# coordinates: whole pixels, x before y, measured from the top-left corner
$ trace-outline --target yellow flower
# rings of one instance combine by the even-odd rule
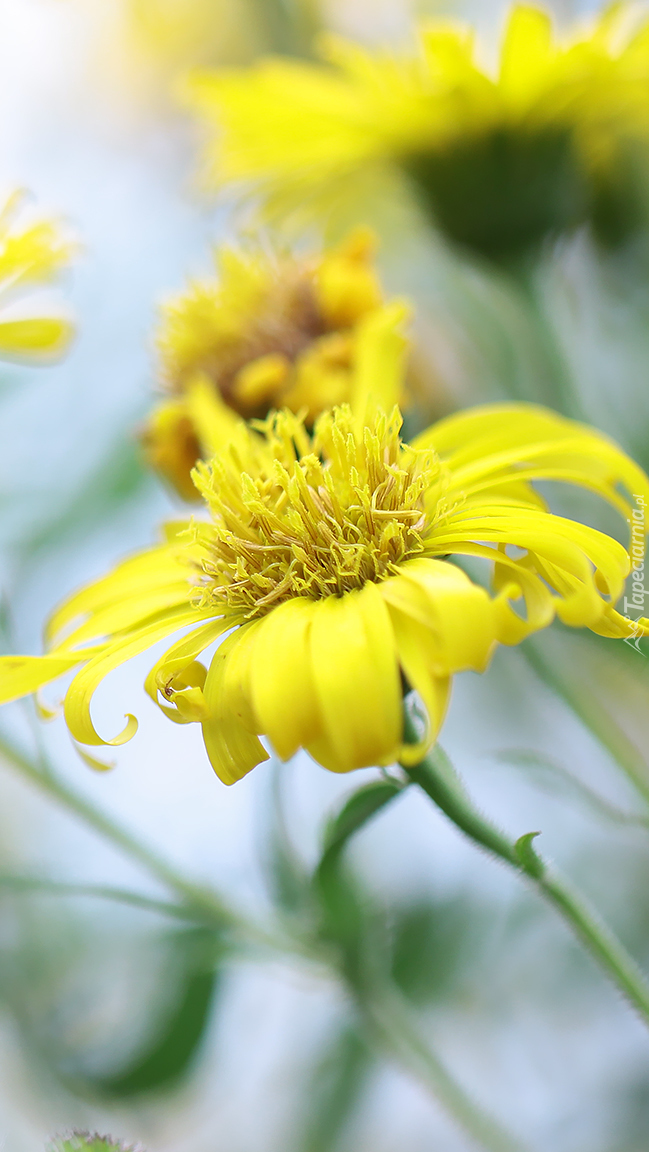
[[[169,718],[181,724],[200,722],[209,759],[223,782],[231,784],[268,756],[258,737],[263,734],[283,760],[302,747],[332,772],[418,759],[435,738],[444,717],[451,677],[464,669],[484,670],[496,643],[514,645],[555,618],[612,638],[649,633],[649,619],[633,622],[614,610],[630,568],[629,551],[609,535],[551,513],[530,482],[549,479],[571,483],[600,495],[635,526],[634,510],[649,501],[649,479],[618,447],[601,434],[533,405],[491,405],[444,419],[409,445],[401,442],[399,409],[387,415],[371,406],[355,415],[347,405],[321,414],[311,435],[294,413],[273,413],[255,430],[239,420],[221,454],[197,467],[196,480],[209,516],[185,525],[170,525],[165,542],[122,562],[113,572],[70,597],[53,615],[47,628],[48,654],[42,657],[10,656],[0,659],[0,701],[18,698],[80,665],[65,697],[65,717],[73,739],[84,745],[122,744],[138,727],[133,715],[119,736],[105,741],[94,729],[90,708],[95,687],[117,666],[174,633],[183,632],[150,669],[144,688]],[[426,707],[429,725],[420,745],[403,747],[402,684],[415,689]],[[486,560],[494,573],[491,593],[471,579],[454,561],[455,556]],[[197,659],[217,640],[221,640],[207,668]]]
[[[98,30],[101,52],[98,63],[101,68],[112,67],[123,91],[125,84],[138,89],[161,88],[168,94],[170,77],[178,75],[179,70],[199,65],[250,61],[262,52],[278,47],[285,51],[308,52],[310,43],[319,24],[318,0],[293,0],[269,10],[268,0],[114,0],[107,6],[103,0],[95,0],[99,21]],[[82,0],[84,9],[92,8],[91,0]]]
[[[191,284],[189,291],[165,307],[158,339],[163,381],[173,397],[154,411],[143,436],[148,459],[187,500],[199,498],[190,473],[197,460],[218,451],[223,434],[236,424],[236,413],[247,419],[264,417],[272,409],[284,408],[305,413],[309,427],[323,410],[352,399],[368,358],[391,355],[401,362],[405,342],[397,330],[405,311],[401,304],[383,305],[381,289],[373,264],[374,236],[365,229],[358,229],[340,246],[307,258],[243,252],[227,248],[217,253],[218,279]]]
[[[69,262],[72,254],[72,246],[63,237],[55,225],[48,221],[39,221],[23,228],[13,223],[24,196],[23,192],[14,192],[0,208],[0,308],[5,310],[4,319],[0,309],[0,359],[37,361],[51,359],[64,351],[72,335],[73,329],[69,320],[60,316],[19,316],[10,306],[30,289],[46,285],[54,279]]]
[[[649,20],[629,33],[630,6],[621,2],[610,7],[584,29],[577,29],[563,42],[555,36],[550,16],[538,8],[518,3],[511,8],[498,64],[493,72],[482,65],[471,31],[450,21],[421,25],[417,53],[372,52],[335,37],[321,41],[326,66],[270,57],[248,68],[194,74],[185,97],[209,126],[206,156],[207,180],[248,184],[273,211],[302,210],[308,201],[321,209],[352,195],[361,170],[396,164],[414,186],[419,198],[448,237],[492,257],[503,257],[588,220],[613,239],[646,218],[646,188],[649,146]]]

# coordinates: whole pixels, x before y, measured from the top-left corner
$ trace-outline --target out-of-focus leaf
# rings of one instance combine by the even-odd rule
[[[167,1008],[165,1017],[159,1021],[149,1042],[125,1069],[105,1076],[86,1077],[82,1074],[66,1077],[79,1091],[115,1098],[126,1098],[171,1088],[185,1077],[197,1055],[209,1021],[217,983],[220,944],[215,934],[207,929],[192,929],[176,934],[174,944],[178,969],[175,1000]]]
[[[350,980],[357,985],[363,981],[363,972],[372,952],[372,917],[367,896],[361,890],[359,883],[344,866],[343,852],[351,836],[386,805],[400,794],[405,786],[397,781],[384,779],[364,786],[349,797],[338,814],[330,822],[325,832],[322,856],[314,874],[313,889],[322,911],[321,933],[324,938],[337,944],[342,954],[342,963]]]
[[[283,765],[276,763],[271,776],[271,797],[266,809],[268,818],[265,851],[266,874],[273,898],[282,911],[292,916],[309,912],[312,904],[312,893],[310,877],[291,842],[284,813],[282,791]]]
[[[349,838],[388,803],[399,795],[407,785],[402,784],[398,781],[384,779],[362,787],[350,796],[338,814],[330,821],[325,832],[323,853],[319,868],[326,867],[328,862],[343,850]]]
[[[593,636],[574,636],[556,627],[551,634],[536,636],[525,641],[521,648],[528,662],[541,681],[565,703],[623,770],[643,798],[649,802],[649,764],[639,745],[627,732],[634,719],[629,713],[624,722],[620,718],[630,692],[641,681],[645,691],[649,689],[649,660],[620,641],[616,643]],[[642,720],[646,714],[646,707],[642,708]]]
[[[311,1069],[304,1091],[306,1107],[302,1122],[289,1144],[294,1152],[333,1152],[339,1145],[349,1121],[358,1105],[374,1063],[373,1054],[360,1033],[352,1023],[346,1023],[331,1036]]]
[[[454,896],[447,900],[434,901],[422,899],[396,909],[392,921],[391,976],[407,997],[416,1002],[428,1002],[446,999],[461,978],[479,964],[489,937],[489,921],[491,913],[484,905],[478,906],[462,896]]]
[[[73,883],[53,880],[48,877],[29,876],[0,872],[0,893],[7,892],[24,895],[78,896],[113,901],[184,920],[193,920],[192,914],[183,904],[153,899],[130,890],[112,886]]]
[[[285,55],[312,56],[315,38],[322,24],[319,16],[320,0],[252,0],[251,9],[254,17],[264,31],[266,41],[274,52]]]
[[[623,1152],[646,1152],[649,1127],[649,1081],[639,1073],[637,1079],[628,1081],[615,1093],[615,1084],[611,1085],[613,1092],[612,1108],[613,1116],[611,1130],[615,1132],[615,1137],[610,1146]]]
[[[96,1133],[78,1131],[74,1131],[68,1135],[54,1138],[47,1148],[47,1152],[135,1152],[135,1148],[109,1136],[102,1136]]]

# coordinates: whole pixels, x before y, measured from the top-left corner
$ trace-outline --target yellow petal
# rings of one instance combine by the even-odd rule
[[[492,600],[484,589],[473,583],[463,571],[451,563],[426,559],[416,559],[403,564],[399,575],[381,585],[380,590],[384,599],[424,625],[434,641],[434,647],[430,651],[430,663],[437,676],[447,676],[461,670],[470,669],[484,671],[491,655],[497,636],[497,619]]]
[[[0,356],[25,360],[48,359],[62,354],[69,344],[74,333],[74,328],[70,322],[62,318],[48,317],[0,321]]]
[[[204,697],[208,715],[202,725],[205,747],[212,766],[222,782],[229,785],[240,779],[261,762],[270,758],[254,731],[254,721],[250,701],[249,676],[251,649],[258,626],[257,622],[237,628],[218,648],[212,660],[204,688]]]
[[[399,661],[409,684],[420,696],[426,711],[426,730],[422,741],[414,745],[404,744],[399,751],[398,759],[406,765],[418,763],[436,740],[447,709],[451,680],[449,676],[440,676],[436,669],[435,636],[413,617],[391,606],[390,613],[397,645]]]
[[[76,752],[85,764],[93,770],[102,773],[110,771],[116,767],[115,761],[106,762],[90,754],[79,745],[73,741],[73,746]]]
[[[180,398],[163,404],[152,412],[141,435],[141,441],[147,462],[165,478],[185,501],[194,502],[200,498],[191,478],[191,472],[201,455],[201,446],[185,398]]]
[[[409,314],[409,306],[403,302],[397,301],[372,313],[359,325],[355,339],[354,371],[352,377],[351,407],[356,417],[359,429],[370,422],[379,409],[389,412],[400,402],[403,389],[406,357],[408,342],[401,330],[405,319]]]
[[[508,102],[516,110],[520,110],[537,96],[540,84],[547,83],[548,69],[553,59],[552,42],[552,26],[550,17],[546,12],[526,5],[519,4],[511,9],[501,55],[500,87]]]
[[[300,747],[307,747],[320,733],[322,726],[310,654],[311,625],[316,608],[314,602],[297,598],[281,604],[260,621],[253,646],[250,668],[251,699],[260,730],[267,735],[281,760],[289,760]]]
[[[569,520],[530,509],[495,508],[480,515],[460,509],[448,517],[446,523],[434,532],[434,547],[441,552],[462,552],[465,543],[495,542],[502,550],[507,546],[516,546],[529,551],[524,563],[545,579],[561,595],[556,604],[556,611],[566,623],[576,626],[590,626],[600,618],[606,607],[599,590],[603,589],[615,602],[621,593],[629,565],[629,559],[625,549],[615,540],[596,530]]]
[[[300,354],[295,363],[290,385],[281,398],[282,405],[296,412],[306,409],[306,420],[309,425],[326,409],[349,401],[352,376],[353,336],[349,333],[334,332],[316,339]]]
[[[95,613],[117,602],[130,600],[134,596],[146,596],[148,592],[155,593],[159,587],[174,586],[189,574],[187,565],[179,562],[176,549],[166,544],[148,549],[124,561],[105,577],[84,586],[62,603],[50,616],[45,633],[46,640],[51,646],[71,623],[89,613]]]
[[[84,649],[71,655],[21,656],[0,656],[0,703],[4,704],[34,693],[43,685],[57,678],[73,668],[97,655],[103,648]]]
[[[208,458],[223,450],[232,438],[233,432],[242,422],[233,410],[226,405],[207,376],[198,374],[185,387],[185,401],[188,413],[195,429],[203,452],[203,458]]]
[[[232,387],[233,401],[239,410],[247,410],[254,411],[266,407],[281,407],[277,400],[279,391],[289,375],[291,364],[284,354],[275,352],[260,356],[246,364],[235,376]]]
[[[190,608],[189,599],[190,587],[185,577],[181,582],[160,588],[146,589],[129,597],[103,607],[94,612],[89,619],[66,635],[64,643],[66,649],[79,646],[87,641],[104,637],[115,637],[122,633],[131,632],[140,628],[146,623],[153,623],[156,616],[161,612],[166,612],[173,609]],[[198,618],[200,618],[200,610],[194,609]]]
[[[498,594],[494,602],[497,641],[505,645],[517,645],[530,634],[549,625],[555,616],[555,599],[550,590],[538,576],[524,567],[521,560],[511,558],[501,551],[479,544],[454,545],[453,554],[485,558],[494,564],[494,586]],[[524,598],[526,614],[524,619],[516,613],[510,601],[520,597]]]
[[[394,762],[401,741],[402,731],[401,695],[395,639],[388,611],[376,585],[368,583],[359,591],[351,592],[339,598],[332,596],[316,605],[311,626],[311,651],[315,684],[322,717],[323,734],[336,752],[341,772],[372,765],[384,765]]]
[[[130,739],[137,729],[137,722],[133,716],[128,716],[127,724],[122,733],[110,740],[105,740],[96,732],[90,716],[90,707],[93,695],[100,682],[114,669],[134,656],[146,650],[171,633],[194,621],[195,617],[191,609],[170,612],[166,617],[131,634],[109,645],[76,675],[67,691],[64,708],[66,723],[74,739],[84,745],[119,745]]]
[[[510,480],[518,486],[523,479],[551,479],[572,483],[590,489],[603,497],[626,516],[635,505],[624,493],[641,497],[649,506],[649,478],[616,444],[601,433],[542,408],[529,404],[506,405],[496,404],[477,407],[442,420],[415,439],[414,446],[420,448],[434,448],[448,464],[451,475],[449,499],[456,493],[464,499],[484,493],[487,500]]]
[[[318,306],[330,329],[349,328],[355,325],[362,316],[380,307],[382,299],[381,286],[372,261],[378,240],[372,230],[362,227],[354,230],[337,249],[325,253],[316,271],[315,283]]]
[[[179,719],[175,712],[175,708],[167,705],[175,705],[179,689],[187,689],[190,683],[180,683],[178,677],[186,673],[188,668],[195,663],[197,657],[225,631],[232,626],[232,622],[222,619],[208,621],[172,645],[153,666],[144,683],[144,689],[155,703],[173,720]],[[164,697],[165,704],[160,704],[158,694]],[[202,689],[205,685],[203,680],[197,687]]]

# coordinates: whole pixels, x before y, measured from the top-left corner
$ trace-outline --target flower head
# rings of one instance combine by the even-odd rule
[[[163,381],[171,397],[151,415],[143,440],[150,460],[187,499],[199,498],[190,475],[196,460],[219,449],[223,429],[235,425],[234,413],[247,419],[264,417],[270,410],[284,407],[305,413],[309,427],[323,410],[352,399],[355,378],[367,344],[377,339],[377,329],[395,325],[403,318],[403,306],[383,306],[380,284],[372,262],[374,238],[366,229],[358,229],[339,247],[305,258],[223,249],[217,254],[218,278],[192,284],[186,293],[165,307],[158,341]]]
[[[630,7],[625,2],[611,6],[586,29],[577,29],[565,42],[557,38],[548,13],[520,2],[511,7],[497,69],[483,67],[471,32],[450,22],[422,24],[416,53],[372,52],[335,37],[322,40],[325,65],[269,58],[249,68],[196,73],[189,83],[188,102],[212,127],[206,154],[208,179],[213,182],[236,181],[250,185],[273,211],[301,209],[308,200],[322,208],[352,192],[360,170],[394,164],[405,174],[440,228],[453,240],[496,259],[510,255],[588,220],[611,238],[620,236],[646,218],[643,194],[646,181],[649,140],[649,22],[629,33]]]
[[[72,326],[69,320],[61,316],[43,315],[25,315],[22,306],[19,313],[13,309],[13,304],[31,289],[49,284],[69,264],[73,249],[57,227],[50,221],[40,220],[22,228],[14,222],[24,196],[23,192],[14,192],[0,207],[0,359],[37,361],[51,359],[64,351],[72,335]]]
[[[196,471],[208,518],[169,526],[166,541],[123,562],[107,576],[76,593],[53,614],[47,629],[49,649],[45,656],[0,659],[0,701],[19,697],[77,667],[65,699],[65,716],[73,738],[83,745],[122,744],[138,727],[132,715],[121,735],[106,741],[95,730],[89,709],[95,688],[113,668],[176,632],[183,633],[153,665],[144,685],[149,695],[176,723],[200,722],[210,760],[223,782],[232,783],[268,756],[258,736],[266,736],[280,757],[287,760],[302,746],[323,766],[337,772],[420,757],[441,728],[452,674],[466,669],[485,670],[496,643],[514,645],[555,618],[614,638],[649,633],[649,620],[632,621],[614,610],[631,565],[627,549],[605,533],[552,513],[531,483],[538,479],[565,481],[599,494],[629,520],[636,500],[649,500],[649,479],[605,436],[532,405],[499,405],[476,409],[442,420],[410,446],[400,441],[400,412],[354,413],[345,405],[320,416],[310,434],[301,418],[285,410],[252,428],[240,420],[223,451]],[[403,747],[402,685],[418,692],[429,717],[421,745]],[[470,578],[456,561],[460,557],[482,558],[492,570],[491,591]],[[218,640],[208,668],[198,659]]]

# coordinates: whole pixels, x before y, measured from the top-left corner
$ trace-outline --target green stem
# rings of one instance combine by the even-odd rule
[[[50,884],[45,886],[38,880],[13,880],[13,887],[23,890],[39,890],[62,894],[95,895],[122,900],[176,916],[191,916],[193,911],[210,922],[232,929],[249,940],[286,951],[298,952],[306,958],[322,963],[323,956],[292,941],[276,939],[237,916],[213,893],[197,886],[178,874],[172,867],[54,775],[49,769],[46,774],[4,739],[0,739],[0,754],[25,777],[137,861],[181,898],[182,905],[174,906],[110,888],[90,888],[84,885]],[[405,1069],[417,1078],[466,1132],[487,1152],[522,1152],[521,1148],[490,1117],[483,1113],[457,1084],[436,1055],[425,1043],[398,1003],[397,997],[382,988],[380,996],[373,999],[363,997],[364,1010],[383,1047],[388,1049]]]
[[[298,940],[271,932],[240,915],[229,907],[215,891],[195,883],[183,876],[164,859],[58,778],[48,763],[42,771],[4,737],[0,737],[0,756],[23,776],[143,867],[156,879],[179,897],[186,910],[187,917],[229,933],[242,944],[310,958],[311,954]]]
[[[153,899],[136,892],[112,886],[70,883],[50,880],[42,877],[7,875],[0,874],[0,888],[19,894],[26,894],[60,896],[76,896],[103,899],[150,911],[157,914],[196,923],[197,919],[196,912],[184,904]]]
[[[43,891],[63,895],[90,895],[121,900],[156,911],[229,929],[247,943],[289,953],[324,966],[328,961],[321,948],[289,938],[276,937],[234,913],[215,893],[194,884],[180,875],[165,861],[59,779],[48,764],[44,772],[5,739],[0,737],[0,755],[24,777],[146,868],[148,872],[181,898],[181,905],[172,905],[112,888],[98,888],[82,885],[49,883],[30,878],[0,878],[0,886],[4,883],[22,891]],[[477,1142],[488,1152],[522,1152],[521,1148],[472,1102],[454,1080],[436,1055],[427,1046],[386,989],[375,999],[363,998],[364,1010],[384,1048],[388,1049],[405,1069],[417,1078]]]
[[[24,777],[66,808],[144,867],[147,871],[188,904],[207,912],[223,926],[236,923],[236,916],[214,893],[184,878],[165,860],[86,799],[57,777],[50,769],[43,771],[4,738],[0,736],[0,755]]]
[[[546,312],[543,301],[539,297],[539,290],[537,282],[538,262],[527,255],[521,258],[506,262],[504,266],[509,273],[525,306],[528,320],[545,372],[545,383],[542,396],[520,396],[515,398],[541,401],[565,416],[580,420],[586,419],[565,355],[560,346],[558,337]]]
[[[556,907],[602,968],[649,1025],[649,984],[636,963],[589,902],[554,869],[550,868],[534,850],[533,841],[537,833],[529,833],[512,842],[476,809],[444,752],[438,745],[418,765],[405,769],[409,776],[468,837],[511,866],[533,883],[546,899]],[[408,718],[407,727],[410,737],[413,726]]]
[[[390,1055],[431,1093],[472,1141],[487,1152],[524,1152],[524,1146],[478,1105],[456,1081],[437,1055],[429,1046],[421,1035],[408,1005],[395,990],[382,986],[376,999],[367,996],[359,997],[359,1006],[370,1029],[385,1052]]]

